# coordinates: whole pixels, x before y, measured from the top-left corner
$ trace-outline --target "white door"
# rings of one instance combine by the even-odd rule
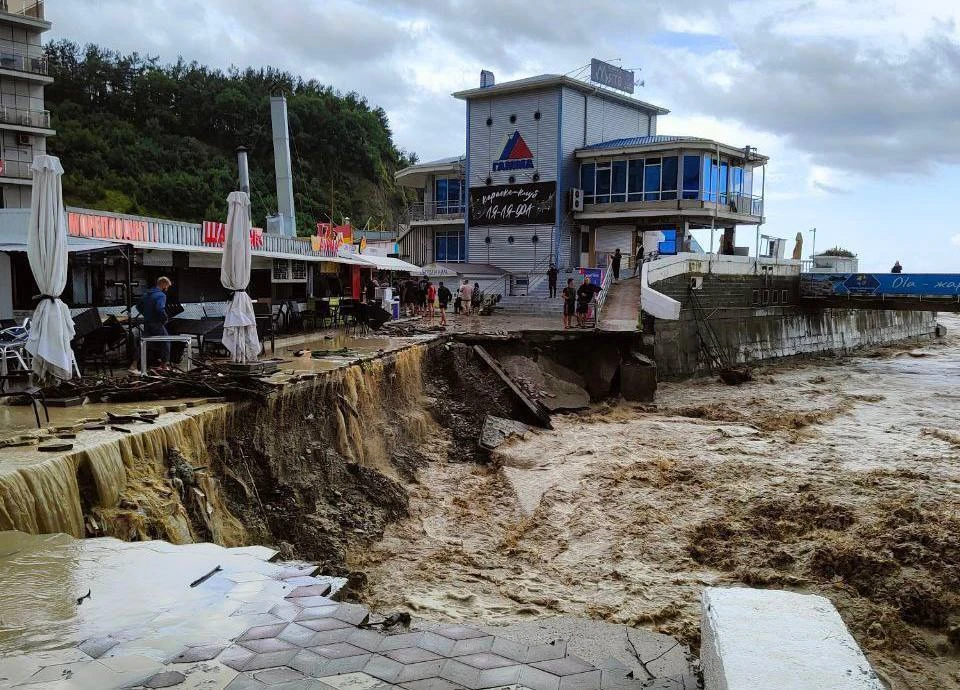
[[[589,267],[590,265],[589,257],[590,239],[590,234],[589,230],[582,230],[580,234],[580,245],[579,262],[578,267]]]

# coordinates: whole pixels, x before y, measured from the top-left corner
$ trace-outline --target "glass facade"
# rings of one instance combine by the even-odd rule
[[[465,235],[464,230],[437,231],[434,236],[434,261],[439,262],[447,262],[460,263],[465,262],[466,258],[465,253]]]
[[[685,154],[681,156],[652,156],[582,164],[580,170],[580,186],[584,191],[584,204],[686,200],[698,200],[736,205],[738,211],[758,215],[761,204],[753,195],[753,171],[740,165],[733,165],[725,158],[718,159],[710,154]]]
[[[440,178],[435,180],[435,194],[436,212],[439,214],[449,214],[464,213],[465,207],[465,186],[464,181],[458,178]]]

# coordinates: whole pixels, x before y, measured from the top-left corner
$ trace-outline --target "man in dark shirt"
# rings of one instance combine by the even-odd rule
[[[446,287],[442,281],[440,281],[438,289],[438,300],[442,311],[445,312],[449,304],[452,294],[450,290]]]
[[[891,273],[898,274],[902,273],[902,267],[899,261],[900,260],[897,260],[891,270]]]
[[[589,276],[585,276],[582,284],[577,290],[577,319],[579,327],[584,328],[589,309],[589,304],[600,290],[598,286],[592,284]]]
[[[547,273],[548,278],[549,294],[549,298],[556,298],[557,294],[557,287],[558,271],[555,265],[552,262]]]
[[[622,258],[622,253],[618,246],[616,249],[611,261],[611,266],[613,274],[613,278],[615,281],[619,280],[620,270]]]

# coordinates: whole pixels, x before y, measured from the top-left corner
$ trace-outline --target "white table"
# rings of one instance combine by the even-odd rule
[[[140,345],[140,370],[142,375],[146,375],[148,370],[147,365],[147,348],[150,343],[177,342],[181,342],[185,344],[186,350],[181,368],[189,372],[192,368],[193,346],[193,336],[188,334],[181,335],[147,336],[141,338]]]

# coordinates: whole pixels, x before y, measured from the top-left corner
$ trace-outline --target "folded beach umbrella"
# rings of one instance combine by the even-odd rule
[[[26,348],[33,356],[32,369],[40,382],[53,379],[70,380],[77,368],[71,344],[75,331],[69,308],[59,298],[66,286],[68,253],[67,244],[67,221],[62,196],[61,178],[63,170],[58,157],[37,154],[31,167],[33,174],[30,223],[27,236],[29,264],[42,297],[32,317]]]
[[[251,249],[250,238],[251,228],[249,195],[245,192],[235,191],[228,196],[228,212],[221,268],[221,281],[224,287],[233,293],[225,314],[222,343],[230,352],[234,362],[243,363],[256,361],[261,350],[256,328],[256,322],[252,300],[246,292],[251,276]]]

